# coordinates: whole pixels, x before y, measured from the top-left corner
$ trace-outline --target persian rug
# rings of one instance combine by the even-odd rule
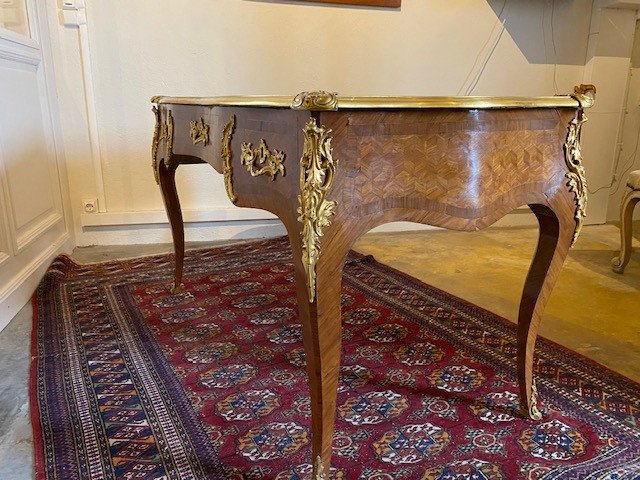
[[[310,408],[301,331],[298,321],[290,248],[283,238],[187,252],[185,288],[181,294],[171,295],[172,256],[164,255],[80,266],[64,255],[55,260],[33,297],[35,324],[32,343],[31,400],[38,479],[302,479],[311,476]],[[542,338],[536,348],[535,373],[544,416],[539,422],[518,417],[514,326],[505,320],[359,254],[351,252],[344,272],[342,302],[344,338],[331,478],[376,480],[395,479],[640,479],[640,385]]]

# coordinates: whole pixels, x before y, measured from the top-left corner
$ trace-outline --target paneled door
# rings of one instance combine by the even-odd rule
[[[28,301],[39,280],[54,256],[61,251],[68,251],[73,247],[68,222],[67,186],[62,150],[59,146],[58,124],[46,7],[46,3],[39,0],[1,0],[0,5],[0,330],[4,327],[21,307]]]

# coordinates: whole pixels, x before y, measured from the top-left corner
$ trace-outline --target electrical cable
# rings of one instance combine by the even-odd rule
[[[604,189],[609,188],[613,185],[614,181],[613,178],[612,180],[608,185],[604,185],[600,187],[593,191],[591,191],[587,186],[587,190],[589,194],[594,195],[600,191]]]
[[[548,66],[549,62],[547,51],[547,45],[545,31],[545,24],[544,20],[545,16],[545,5],[543,2],[542,6],[541,21],[541,28],[543,44],[544,49],[545,63]]]
[[[461,95],[464,90],[468,96],[469,88],[465,88],[471,76],[474,71],[477,64],[483,52],[489,43],[494,34],[496,27],[501,23],[503,24],[503,30],[504,28],[504,19],[502,22],[499,20],[502,15],[509,0],[504,0],[503,4],[497,16],[497,19],[493,26],[491,31],[488,37],[480,49],[471,68],[466,77],[462,85],[458,91],[458,95]],[[486,61],[485,64],[486,67]]]
[[[472,94],[480,79],[482,75],[501,39],[503,34],[506,29],[504,23],[507,19],[504,19],[502,25],[502,29],[490,52],[478,74],[475,79],[474,83],[471,85],[469,90],[467,94],[468,95]]]
[[[550,22],[551,30],[551,37],[554,54],[554,61],[553,78],[554,94],[557,95],[558,93],[558,87],[556,77],[557,68],[558,64],[558,59],[556,46],[555,39],[554,18],[555,10],[555,0],[552,1],[552,6]]]

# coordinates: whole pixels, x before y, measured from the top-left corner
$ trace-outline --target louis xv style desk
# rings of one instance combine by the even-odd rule
[[[174,181],[175,170],[180,164],[208,163],[223,176],[227,193],[234,205],[266,209],[280,218],[286,227],[293,254],[298,303],[311,393],[314,478],[324,478],[330,464],[341,348],[341,274],[348,250],[358,237],[377,225],[393,221],[410,221],[452,229],[470,231],[485,228],[518,207],[527,203],[539,221],[539,241],[522,293],[517,328],[517,369],[522,413],[539,420],[535,386],[532,376],[534,346],[542,313],[568,251],[577,238],[584,218],[587,192],[580,150],[580,130],[585,118],[583,109],[592,105],[596,94],[593,85],[580,85],[572,95],[528,98],[450,97],[342,97],[324,92],[304,92],[294,97],[230,97],[196,98],[154,97],[156,120],[153,145],[153,164],[171,224],[176,253],[175,290],[181,286],[184,245],[182,217]]]

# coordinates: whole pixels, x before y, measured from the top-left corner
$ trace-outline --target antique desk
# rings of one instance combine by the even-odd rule
[[[297,293],[311,393],[314,478],[324,478],[330,465],[341,348],[341,275],[347,252],[357,238],[375,226],[393,221],[410,221],[458,230],[482,230],[521,205],[528,204],[540,223],[539,242],[522,292],[517,329],[517,368],[522,413],[534,419],[540,418],[532,374],[534,346],[542,313],[568,251],[577,238],[584,218],[587,192],[580,150],[580,130],[585,118],[583,109],[594,104],[595,87],[581,84],[572,95],[531,98],[443,97],[342,97],[325,92],[304,92],[294,97],[153,98],[156,125],[152,150],[154,172],[160,185],[172,230],[176,252],[175,289],[181,286],[184,245],[183,223],[173,175],[179,165],[206,162],[223,175],[227,194],[234,205],[268,210],[283,220],[293,252]]]

